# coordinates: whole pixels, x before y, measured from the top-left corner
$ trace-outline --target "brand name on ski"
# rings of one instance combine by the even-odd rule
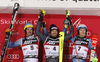
[[[57,43],[58,45],[59,41],[52,41],[50,40],[46,43],[51,44],[56,44]]]
[[[37,42],[37,40],[30,40],[28,41],[24,41],[24,44],[31,44],[35,42]]]

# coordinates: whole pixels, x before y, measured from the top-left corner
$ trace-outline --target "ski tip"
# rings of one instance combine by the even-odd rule
[[[97,35],[97,33],[92,34],[95,35]]]
[[[59,37],[61,37],[65,35],[65,33],[64,32],[60,32],[59,35]]]
[[[40,14],[42,13],[44,17],[46,13],[45,10],[41,9],[39,10]]]
[[[66,17],[70,16],[70,11],[68,10],[66,10]]]
[[[98,39],[98,36],[95,32],[92,37],[92,39],[95,39],[93,38]]]
[[[14,5],[14,9],[17,10],[18,10],[19,6],[20,6],[19,3],[16,2]]]

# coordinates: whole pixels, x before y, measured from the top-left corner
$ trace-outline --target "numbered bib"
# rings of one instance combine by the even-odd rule
[[[52,56],[56,57],[59,56],[59,46],[57,46],[45,45],[44,47],[46,55],[47,56]]]
[[[38,57],[38,45],[36,44],[32,44],[30,45],[26,45],[22,47],[23,53],[23,55],[37,55]]]
[[[72,56],[77,56],[76,53],[76,51],[77,49],[77,53],[79,58],[81,58],[86,59],[88,50],[88,48],[80,45],[76,45],[76,49],[75,51],[75,47],[73,45],[73,49]]]

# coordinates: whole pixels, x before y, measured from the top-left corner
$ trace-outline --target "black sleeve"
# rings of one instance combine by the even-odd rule
[[[44,44],[46,37],[46,36],[42,34],[41,30],[40,32],[40,26],[41,28],[42,21],[38,21],[38,23],[36,27],[36,35],[41,39]]]
[[[66,41],[72,38],[72,35],[71,34],[67,34],[64,39],[64,41]]]

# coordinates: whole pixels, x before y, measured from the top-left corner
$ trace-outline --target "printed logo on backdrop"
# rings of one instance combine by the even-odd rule
[[[34,24],[37,25],[38,20],[36,20],[35,19]]]
[[[8,54],[7,57],[9,59],[19,59],[20,55],[19,57],[19,54]]]
[[[33,20],[15,20],[15,24],[21,24],[32,23]],[[0,19],[0,24],[10,24],[11,23],[10,19]]]
[[[37,25],[38,21],[39,20],[34,20],[34,24]],[[46,25],[46,22],[45,23]]]
[[[12,33],[10,34],[15,35],[19,35],[19,31],[18,33],[17,30],[12,30]]]
[[[78,27],[81,23],[81,18],[77,19],[73,24],[73,27],[74,25],[77,29]],[[91,36],[91,32],[87,31],[87,36]]]
[[[68,46],[69,47],[71,47],[69,48],[73,47],[73,43],[64,43],[64,47],[66,51]]]

